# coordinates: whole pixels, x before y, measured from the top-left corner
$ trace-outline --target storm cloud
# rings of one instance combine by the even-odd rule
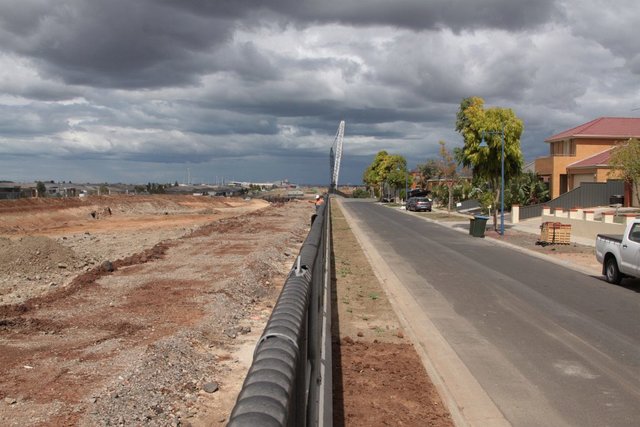
[[[640,9],[636,1],[618,1],[615,8],[603,1],[424,0],[232,1],[180,0],[95,1],[91,0],[0,0],[0,179],[24,180],[39,179],[142,182],[153,180],[180,181],[187,167],[204,182],[222,176],[248,180],[292,179],[297,182],[328,182],[328,152],[340,120],[347,120],[342,182],[360,182],[363,167],[380,148],[408,157],[410,166],[436,156],[440,139],[452,148],[463,143],[454,130],[455,114],[463,97],[482,96],[488,106],[511,107],[526,125],[521,145],[527,161],[546,153],[545,137],[600,116],[634,116],[640,109],[640,45],[635,42],[634,28]]]

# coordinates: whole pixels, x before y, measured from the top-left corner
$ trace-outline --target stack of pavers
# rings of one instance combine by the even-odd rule
[[[541,233],[540,242],[544,244],[570,244],[571,224],[563,224],[559,222],[544,222],[541,226]]]

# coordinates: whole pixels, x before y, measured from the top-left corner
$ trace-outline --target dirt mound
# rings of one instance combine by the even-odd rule
[[[0,236],[0,315],[5,304],[18,304],[32,298],[69,283],[77,273],[88,266],[87,260],[79,257],[73,249],[65,246],[60,242],[44,236],[29,236],[13,239]]]
[[[16,240],[0,237],[0,274],[14,273],[30,275],[39,273],[43,271],[59,269],[66,269],[75,266],[78,260],[73,250],[62,245],[56,241],[47,237],[37,236],[26,236]]]

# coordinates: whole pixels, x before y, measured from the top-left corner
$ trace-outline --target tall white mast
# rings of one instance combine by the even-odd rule
[[[343,143],[345,127],[345,122],[343,119],[339,124],[339,125],[333,144],[331,148],[331,189],[333,190],[337,189],[340,167],[341,160],[343,147]]]

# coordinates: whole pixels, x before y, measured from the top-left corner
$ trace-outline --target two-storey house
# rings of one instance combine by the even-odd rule
[[[609,151],[618,143],[633,138],[640,138],[640,118],[602,117],[571,129],[563,131],[546,139],[545,142],[549,144],[549,156],[539,158],[535,160],[535,170],[542,179],[549,184],[550,195],[552,199],[568,191],[578,187],[583,182],[603,182],[616,176],[609,174],[610,169],[608,165]]]

